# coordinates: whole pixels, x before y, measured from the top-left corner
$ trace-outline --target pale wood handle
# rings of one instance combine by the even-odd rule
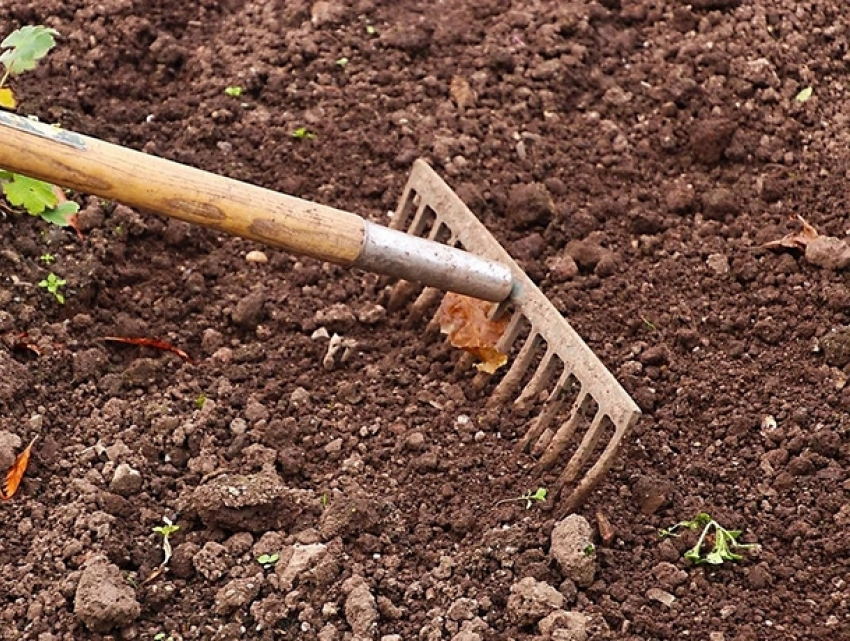
[[[358,258],[364,243],[364,220],[357,215],[283,194],[67,131],[51,127],[5,112],[0,112],[0,167],[77,191],[94,195],[281,248],[285,250],[348,266]]]

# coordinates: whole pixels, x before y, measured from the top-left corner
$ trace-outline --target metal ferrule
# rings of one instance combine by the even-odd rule
[[[365,237],[362,251],[352,266],[362,269],[424,284],[441,290],[450,291],[494,302],[503,302],[512,292],[513,280],[510,269],[503,264],[485,259],[456,248],[365,221]]]

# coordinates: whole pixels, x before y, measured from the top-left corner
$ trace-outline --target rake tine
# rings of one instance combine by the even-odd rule
[[[521,330],[524,317],[519,311],[515,311],[509,321],[505,331],[497,343],[496,347],[501,353],[508,354],[519,335]],[[484,388],[493,376],[484,372],[478,372],[472,382],[473,388],[479,391]]]
[[[550,468],[555,462],[574,434],[582,417],[582,411],[590,397],[581,390],[580,391],[570,411],[570,414],[567,420],[563,422],[550,442],[541,458],[534,469],[537,474]]]
[[[556,483],[556,487],[559,492],[565,485],[574,481],[594,450],[603,432],[602,425],[605,415],[602,411],[598,411],[594,417],[592,422],[579,445]]]
[[[537,349],[543,340],[535,331],[527,338],[513,364],[493,392],[487,403],[487,407],[494,407],[505,403],[510,396],[519,385],[533,358]]]
[[[519,445],[519,450],[525,452],[536,449],[536,445],[539,441],[541,436],[548,428],[555,416],[562,406],[564,401],[563,389],[570,377],[570,373],[565,369],[543,406],[540,413],[532,424]]]
[[[549,349],[543,357],[535,372],[518,397],[513,403],[517,406],[522,407],[530,400],[539,395],[540,393],[549,382],[555,369],[556,363],[553,350]]]
[[[577,510],[612,466],[615,460],[623,439],[636,421],[638,417],[634,418],[622,424],[616,431],[598,460],[585,474],[559,510],[560,514],[565,515]],[[564,486],[562,480],[566,475],[566,471],[558,481],[555,488],[555,496],[559,496]]]

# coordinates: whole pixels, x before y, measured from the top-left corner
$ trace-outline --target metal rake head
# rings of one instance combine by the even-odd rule
[[[455,193],[424,161],[418,160],[414,165],[390,227],[464,249],[480,256],[501,262],[512,270],[514,285],[510,298],[496,309],[495,315],[511,314],[508,326],[497,347],[501,352],[514,354],[512,363],[488,398],[488,406],[501,406],[514,398],[514,405],[527,406],[542,400],[539,412],[530,422],[518,448],[539,458],[533,472],[540,475],[562,459],[566,463],[549,495],[561,499],[559,511],[565,513],[577,510],[612,465],[623,440],[641,415],[637,405],[571,326]],[[417,296],[410,309],[412,317],[420,317],[435,305],[442,295],[441,291],[402,281],[395,285],[390,298],[390,307],[398,308]],[[487,386],[490,376],[479,373],[473,382],[480,390]]]

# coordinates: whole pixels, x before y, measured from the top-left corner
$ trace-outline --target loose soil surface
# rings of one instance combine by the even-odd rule
[[[557,505],[494,504],[552,482],[531,474],[532,458],[515,452],[534,410],[486,409],[456,351],[397,312],[385,313],[386,282],[79,194],[82,235],[9,212],[0,226],[0,468],[37,435],[30,466],[16,497],[0,505],[0,640],[82,639],[589,639],[833,640],[850,638],[850,390],[848,386],[850,297],[841,241],[834,256],[770,251],[761,246],[799,227],[798,214],[825,236],[848,234],[850,17],[842,0],[563,0],[330,1],[0,0],[1,35],[28,23],[57,28],[58,44],[38,70],[14,80],[21,112],[100,138],[387,222],[415,158],[426,158],[491,229],[645,410],[608,476],[579,511],[593,525],[590,579],[570,575],[552,554]],[[659,539],[658,530],[704,510],[762,548],[737,563],[695,567],[681,557],[693,538]],[[103,341],[106,336],[161,337],[189,353],[190,363],[171,353]],[[320,327],[349,340],[348,357],[323,365],[328,344]],[[179,524],[167,570],[161,570],[163,517]],[[66,279],[64,306],[36,285],[51,271]],[[574,613],[540,626],[538,621],[555,608]],[[267,263],[246,260],[251,251],[264,251]],[[280,555],[276,565],[257,562],[261,554]],[[290,135],[303,126],[316,138]]]

